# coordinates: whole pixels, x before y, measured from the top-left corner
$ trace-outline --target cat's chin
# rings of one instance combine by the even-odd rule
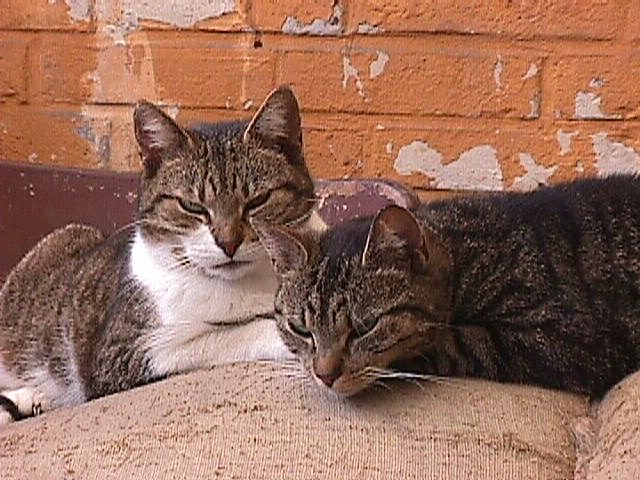
[[[331,387],[324,384],[321,380],[314,376],[313,377],[317,384],[321,387],[323,391],[334,397],[341,399],[345,399],[357,395],[367,389],[368,384],[363,384],[359,382],[355,383],[352,379],[345,377],[341,377],[337,379]]]
[[[233,261],[222,264],[207,266],[201,265],[199,268],[200,272],[205,276],[211,278],[218,278],[226,280],[234,280],[241,279],[255,269],[255,262],[247,261]]]

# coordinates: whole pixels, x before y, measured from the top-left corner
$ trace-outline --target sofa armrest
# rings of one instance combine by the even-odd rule
[[[9,479],[101,478],[126,479],[202,479],[225,478],[250,479],[458,479],[540,479],[557,480],[573,478],[575,457],[570,427],[571,419],[586,413],[586,401],[581,397],[537,388],[455,379],[442,383],[390,383],[391,390],[375,390],[350,400],[339,399],[277,365],[257,364],[236,364],[178,376],[71,408],[57,410],[0,429],[0,471]]]

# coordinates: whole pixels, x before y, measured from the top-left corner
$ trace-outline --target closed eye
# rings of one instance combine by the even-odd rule
[[[305,326],[301,324],[288,320],[287,325],[290,331],[296,335],[306,339],[312,339],[313,335],[311,331]]]
[[[245,206],[245,211],[252,211],[257,209],[267,203],[270,198],[272,193],[271,191],[267,191],[250,199]]]
[[[201,216],[208,216],[208,211],[206,207],[200,204],[181,198],[177,198],[178,202],[181,208],[186,212],[190,214]]]
[[[364,337],[368,334],[377,326],[379,322],[381,317],[376,317],[375,319],[364,322],[356,322],[353,329],[349,335],[349,341]]]

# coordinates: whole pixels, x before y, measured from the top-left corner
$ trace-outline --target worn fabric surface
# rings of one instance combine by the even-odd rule
[[[0,477],[4,479],[208,479],[219,478],[258,479],[465,479],[572,479],[576,460],[571,427],[574,418],[587,415],[587,403],[582,397],[534,388],[467,380],[450,380],[437,384],[390,384],[390,390],[380,389],[348,401],[331,396],[306,380],[288,377],[280,366],[240,364],[184,375],[68,409],[62,409],[0,429]]]
[[[574,424],[577,448],[576,480],[634,480],[640,478],[640,372],[626,378],[612,389],[605,397],[600,404],[593,407],[591,415],[577,420]]]

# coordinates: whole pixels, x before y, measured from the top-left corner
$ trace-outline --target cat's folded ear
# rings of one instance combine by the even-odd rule
[[[244,133],[244,141],[252,139],[258,142],[261,146],[275,150],[284,154],[291,163],[303,163],[302,136],[301,121],[298,103],[293,91],[287,86],[281,86],[269,94],[250,122]]]
[[[437,248],[430,236],[426,236],[415,218],[408,210],[396,205],[391,205],[382,209],[375,217],[371,225],[362,258],[363,265],[372,262],[374,258],[385,259],[394,259],[390,252],[399,252],[404,257],[410,259],[411,265],[420,270],[425,270],[431,254],[431,247]]]
[[[190,143],[190,139],[187,133],[171,118],[156,106],[146,101],[140,101],[136,106],[133,114],[136,139],[144,166],[146,179],[154,177],[162,162],[175,156]]]
[[[250,222],[268,253],[271,259],[275,272],[280,275],[285,275],[292,272],[302,270],[308,261],[309,253],[301,237],[300,237],[293,232],[283,227],[265,223],[252,219]]]

